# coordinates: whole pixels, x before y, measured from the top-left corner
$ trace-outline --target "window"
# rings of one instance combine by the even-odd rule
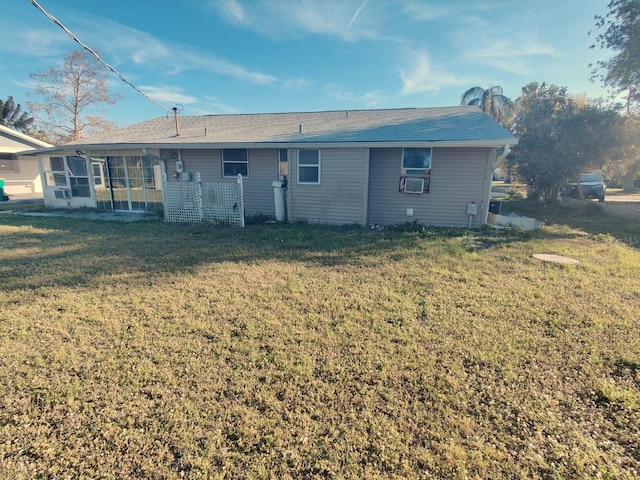
[[[19,163],[16,156],[11,154],[4,154],[0,153],[0,171],[10,171],[18,173],[20,172]]]
[[[43,167],[45,175],[45,182],[47,186],[67,187],[67,183],[64,164],[64,157],[48,157],[43,160]]]
[[[86,158],[75,156],[68,157],[51,157],[43,159],[43,168],[45,175],[45,182],[47,186],[51,186],[67,188],[70,187],[72,197],[91,197],[91,195]]]
[[[94,179],[94,184],[97,186],[102,186],[104,182],[103,181],[103,163],[98,161],[92,161],[92,172]]]
[[[279,177],[279,181],[286,181],[288,173],[288,149],[279,149],[278,152]]]
[[[222,154],[222,159],[223,177],[231,177],[235,178],[240,173],[243,177],[248,177],[248,153],[247,149],[223,149]]]
[[[90,197],[91,195],[90,191],[86,158],[74,156],[70,156],[66,158],[71,189],[72,197]]]
[[[405,148],[403,152],[403,159],[402,163],[403,175],[420,175],[424,176],[431,168],[431,148]]]
[[[403,150],[399,191],[407,193],[429,193],[431,171],[431,148],[404,148]]]
[[[302,149],[298,151],[298,183],[303,184],[320,184],[320,151],[316,149]]]

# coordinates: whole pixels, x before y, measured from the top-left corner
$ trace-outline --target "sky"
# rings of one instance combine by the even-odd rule
[[[590,63],[610,57],[610,52],[589,48],[595,38],[587,33],[594,28],[594,15],[606,14],[608,0],[449,0],[107,0],[37,0],[38,4],[102,57],[128,81],[155,101],[151,101],[109,71],[109,90],[122,98],[101,115],[121,127],[168,114],[174,106],[183,115],[451,106],[460,104],[461,93],[472,87],[502,86],[506,95],[516,100],[525,84],[534,81],[567,87],[571,94],[585,94],[594,99],[607,95],[599,83],[590,82]],[[5,35],[0,43],[0,98],[12,97],[25,108],[33,98],[34,83],[29,74],[58,67],[68,53],[83,48],[27,0],[4,0]]]

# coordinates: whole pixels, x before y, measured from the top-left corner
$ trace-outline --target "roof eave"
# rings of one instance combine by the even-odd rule
[[[8,127],[0,125],[0,132],[4,132],[4,133],[22,141],[42,147],[51,147],[52,145],[48,143]]]
[[[93,150],[111,150],[152,149],[211,149],[234,148],[346,148],[397,148],[406,147],[413,148],[417,147],[464,148],[496,148],[515,145],[519,142],[515,137],[501,139],[438,141],[416,141],[350,142],[295,141],[283,142],[234,142],[180,143],[128,143],[63,145],[55,147],[32,150],[23,154],[33,155],[76,150],[88,151]]]

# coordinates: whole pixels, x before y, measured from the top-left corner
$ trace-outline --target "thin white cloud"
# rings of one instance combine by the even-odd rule
[[[424,51],[420,51],[413,55],[410,62],[412,66],[410,70],[401,69],[400,74],[403,85],[401,93],[406,94],[412,94],[424,92],[435,92],[449,86],[465,85],[465,80],[459,78],[440,67],[434,67],[431,62],[428,54]]]
[[[364,105],[370,107],[374,107],[380,105],[386,98],[383,92],[379,90],[368,92],[361,95],[357,95],[348,89],[336,83],[332,83],[325,85],[325,91],[328,96],[341,101],[346,102]]]
[[[216,3],[219,5],[221,13],[230,21],[233,23],[242,24],[246,18],[245,11],[241,4],[236,0],[224,0],[222,1],[216,0]]]
[[[213,109],[213,113],[217,112],[226,113],[239,113],[242,109],[227,104],[223,102],[218,98],[214,96],[204,96],[208,103]],[[212,113],[211,111],[208,113]]]
[[[426,3],[422,1],[413,1],[407,2],[405,1],[400,4],[401,11],[410,19],[418,21],[430,21],[446,17],[452,14],[452,7],[449,5],[435,5]]]
[[[61,30],[41,28],[36,29],[29,25],[19,23],[11,26],[11,41],[6,41],[0,42],[0,52],[4,52],[21,55],[25,57],[48,57],[57,58],[63,55],[69,51],[69,37]]]
[[[302,78],[293,78],[287,80],[283,82],[283,86],[287,89],[294,90],[301,90],[310,86],[312,84],[309,80]]]
[[[378,106],[383,103],[386,97],[382,91],[376,90],[377,91],[368,92],[363,95],[359,97],[356,97],[355,102],[362,103],[369,107],[374,107]]]
[[[190,104],[197,103],[198,100],[193,96],[183,93],[183,88],[172,86],[141,86],[140,89],[155,100],[169,104]]]
[[[451,30],[450,40],[458,52],[457,56],[459,61],[481,65],[485,68],[494,67],[506,72],[523,75],[529,75],[537,70],[537,61],[542,60],[546,62],[561,57],[561,53],[556,47],[557,43],[556,39],[542,36],[536,22],[541,21],[520,11],[516,13],[510,13],[501,2],[494,2],[484,6],[490,7],[495,11],[504,11],[505,15],[498,27],[495,22],[481,7],[476,7],[477,15],[470,15],[461,20],[456,27]],[[529,26],[525,29],[519,27],[525,24]]]
[[[481,35],[476,35],[473,42],[465,49],[462,43],[458,43],[462,58],[467,62],[471,62],[498,68],[507,72],[524,75],[534,73],[535,66],[534,61],[540,59],[558,58],[562,55],[550,42],[538,40],[533,34],[520,32],[511,34],[501,39],[497,39]]]
[[[346,40],[355,40],[361,38],[376,38],[378,27],[385,22],[380,13],[385,7],[380,6],[369,14],[364,9],[369,0],[228,0],[224,1],[210,0],[209,4],[226,22],[266,35],[280,38],[302,34],[310,34],[336,37]]]
[[[364,0],[361,6],[358,8],[349,22],[347,26],[347,28],[351,28],[352,25],[356,20],[363,9],[366,5],[368,0]]]
[[[352,92],[336,83],[330,83],[325,86],[325,91],[328,96],[338,100],[347,101],[352,101],[355,96]]]
[[[278,81],[275,76],[257,71],[248,68],[190,46],[163,42],[151,35],[116,23],[102,21],[108,25],[101,27],[109,30],[108,41],[104,45],[105,50],[117,52],[118,55],[132,59],[138,66],[146,66],[151,69],[162,71],[166,74],[173,74],[189,70],[199,70],[232,77],[258,84],[270,84]],[[102,28],[99,26],[94,24],[94,28]]]
[[[143,68],[166,75],[170,75],[189,70],[197,70],[222,75],[257,84],[271,84],[277,82],[277,77],[269,74],[254,70],[188,45],[165,42],[145,32],[114,22],[89,16],[75,19],[82,25],[75,33],[118,70],[118,65],[132,62],[139,68]],[[35,35],[32,30],[28,36],[23,32],[25,43],[30,40],[37,45]],[[66,50],[70,48],[70,40],[66,37]],[[59,38],[54,35],[50,35],[51,43]]]

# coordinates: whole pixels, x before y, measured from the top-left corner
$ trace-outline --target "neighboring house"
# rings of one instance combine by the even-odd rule
[[[15,198],[24,197],[43,197],[43,192],[40,171],[36,159],[32,156],[27,156],[22,153],[26,150],[40,149],[50,147],[51,145],[10,128],[0,125],[0,177],[5,179],[4,192],[8,195]]]
[[[259,114],[212,115],[181,117],[161,117],[61,146],[39,151],[45,185],[45,204],[51,207],[92,207],[109,210],[142,211],[155,209],[162,201],[162,182],[194,182],[197,172],[203,182],[235,182],[238,174],[243,176],[245,214],[275,216],[273,181],[286,180],[286,210],[288,220],[330,224],[394,224],[414,221],[425,225],[460,227],[478,227],[486,223],[494,160],[517,141],[510,133],[477,107],[458,107]]]

